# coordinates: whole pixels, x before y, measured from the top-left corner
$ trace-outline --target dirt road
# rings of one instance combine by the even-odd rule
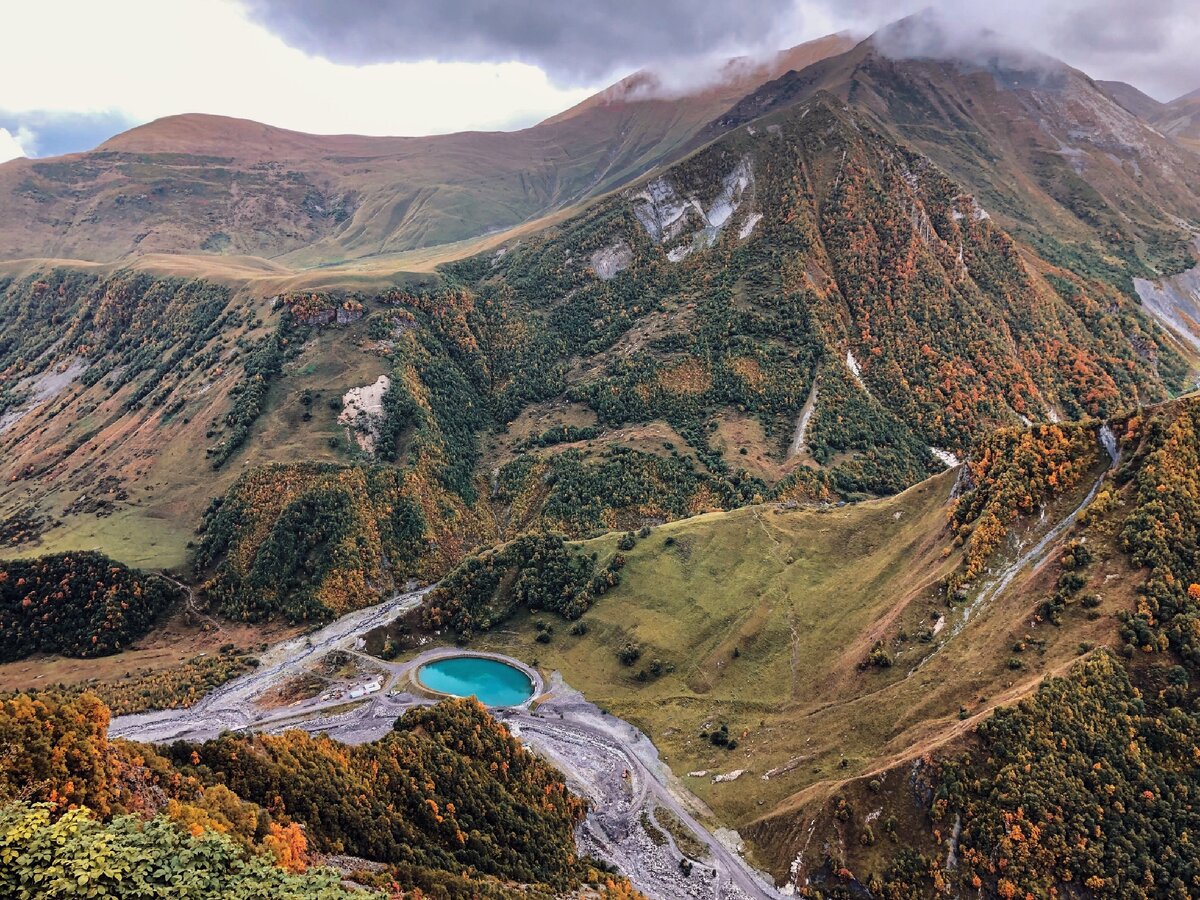
[[[288,678],[303,673],[333,649],[352,649],[358,636],[389,622],[420,603],[427,589],[397,595],[382,603],[347,615],[311,634],[294,638],[275,645],[262,655],[257,669],[214,690],[189,709],[170,710],[117,717],[110,724],[109,735],[147,742],[164,743],[176,740],[207,740],[224,731],[248,728],[263,729],[275,720],[293,718],[301,711],[291,708],[283,713],[262,709],[255,704],[265,693]]]

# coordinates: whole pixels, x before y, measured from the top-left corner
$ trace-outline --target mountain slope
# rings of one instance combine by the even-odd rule
[[[894,24],[847,52],[762,86],[718,121],[718,128],[730,127],[826,90],[872,115],[878,126],[929,157],[973,194],[1003,226],[1050,261],[1104,277],[1129,289],[1129,277],[1176,273],[1192,263],[1185,223],[1200,221],[1200,201],[1194,187],[1200,174],[1200,158],[1114,102],[1090,78],[1058,61],[1000,47],[976,62],[910,49],[938,42],[938,22],[920,15]]]
[[[499,631],[476,639],[488,648],[542,661],[614,713],[637,723],[661,747],[675,772],[716,814],[750,841],[750,856],[803,897],[899,897],[978,892],[983,896],[1161,896],[1151,885],[1193,885],[1198,856],[1182,836],[1197,820],[1188,798],[1194,769],[1197,577],[1194,552],[1198,405],[1194,397],[1143,410],[1101,431],[1096,422],[1000,431],[959,473],[938,475],[895,497],[838,509],[793,509],[773,503],[664,525],[632,537],[605,536],[573,547],[580,558],[621,559],[620,578],[567,632],[541,608],[517,612]]]
[[[0,167],[0,258],[49,257],[109,261],[152,252],[239,254],[286,258],[301,265],[380,254],[453,242],[513,226],[603,192],[676,157],[694,133],[752,88],[788,70],[844,50],[850,41],[835,35],[801,45],[762,63],[730,62],[712,87],[693,94],[657,100],[653,76],[637,74],[575,108],[529,129],[508,133],[473,132],[417,138],[308,135],[241,120],[199,115],[173,116],[111,138],[95,151],[44,160],[17,160]]]
[[[761,498],[822,499],[895,493],[947,465],[999,425],[1097,415],[1168,396],[1184,379],[1187,365],[1132,299],[1104,280],[1052,264],[1011,238],[960,185],[824,93],[730,133],[662,174],[603,199],[548,232],[446,268],[432,286],[361,295],[289,294],[268,305],[239,289],[138,275],[51,273],[11,282],[4,297],[12,328],[6,348],[3,501],[23,542],[41,529],[47,550],[159,516],[177,523],[172,560],[209,499],[237,484],[206,539],[205,568],[230,564],[221,582],[284,586],[293,575],[322,599],[306,615],[359,606],[400,577],[436,577],[469,550],[529,529],[548,528],[575,535],[738,506]],[[158,552],[124,538],[101,547],[120,560],[145,565]],[[330,511],[322,539],[293,534],[313,507]],[[371,554],[329,554],[322,547],[379,547]],[[78,531],[94,510],[115,520]],[[359,422],[354,397],[370,397],[373,408]],[[254,466],[288,462],[288,477]],[[421,515],[396,514],[400,497]]]

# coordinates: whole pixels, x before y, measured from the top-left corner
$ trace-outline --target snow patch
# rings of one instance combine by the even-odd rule
[[[788,883],[782,892],[789,897],[795,895],[795,888],[798,883],[799,876],[804,860],[804,856],[813,837],[816,826],[816,819],[812,819],[805,842],[789,867],[790,878]]]

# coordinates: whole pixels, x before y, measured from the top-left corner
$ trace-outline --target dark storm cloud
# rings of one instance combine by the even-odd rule
[[[686,74],[688,60],[782,48],[827,31],[850,29],[865,34],[923,8],[942,24],[940,52],[968,54],[1003,43],[1015,50],[1054,55],[1098,78],[1126,80],[1163,100],[1200,87],[1200,0],[741,0],[379,0],[242,0],[250,15],[297,48],[342,63],[356,64],[425,59],[478,62],[522,61],[539,66],[558,84],[589,84],[638,67],[678,68]]]
[[[22,148],[32,156],[45,157],[92,149],[110,137],[137,124],[132,119],[118,112],[78,113],[50,111],[34,111],[12,112],[0,109],[0,126],[14,135],[22,135]]]
[[[248,13],[293,46],[339,63],[356,64],[429,59],[472,62],[519,61],[539,66],[559,84],[589,84],[631,68],[723,52],[733,54],[762,45],[795,8],[793,0],[756,0],[738,3],[726,0],[441,0],[243,0]]]

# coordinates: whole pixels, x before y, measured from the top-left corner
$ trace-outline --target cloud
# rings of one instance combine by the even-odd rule
[[[426,0],[243,0],[250,15],[298,49],[340,63],[356,65],[430,59],[476,62],[517,61],[540,67],[558,85],[594,84],[649,64],[664,67],[697,59],[736,55],[751,50],[782,49],[773,42],[803,9],[792,0],[650,0],[609,0],[605,2],[547,2],[543,0],[460,0],[439,3]]]
[[[595,0],[589,3],[519,0],[196,0],[183,4],[152,0],[21,0],[4,8],[5,48],[0,57],[0,128],[7,129],[6,151],[46,155],[89,149],[113,133],[155,118],[192,111],[235,116],[308,132],[413,135],[465,130],[521,128],[573,105],[637,68],[652,68],[662,89],[678,94],[712,78],[715,59],[779,49],[849,27],[864,35],[931,2],[954,41],[945,46],[961,50],[964,37],[989,28],[1020,48],[1058,56],[1095,77],[1125,80],[1164,100],[1200,87],[1200,16],[1191,15],[1195,0],[932,0]],[[47,65],[44,39],[54,34],[54,63]]]
[[[1194,0],[902,0],[662,0],[613,0],[578,3],[537,0],[461,0],[439,4],[422,0],[242,0],[249,15],[296,48],[347,65],[403,60],[518,61],[542,68],[556,84],[590,84],[643,66],[678,75],[701,59],[779,49],[845,27],[865,35],[908,14],[929,7],[942,23],[948,41],[941,46],[945,52],[979,50],[970,44],[985,30],[1003,36],[1009,47],[1056,56],[1096,77],[1126,80],[1165,100],[1200,86],[1200,21]]]
[[[27,144],[31,143],[32,134],[22,129],[15,134],[11,132],[6,128],[0,127],[0,164],[12,159],[31,156],[31,152],[26,149]]]
[[[194,111],[240,117],[307,132],[415,135],[470,129],[497,129],[526,126],[573,105],[588,96],[589,89],[567,89],[551,84],[544,72],[522,63],[398,62],[358,66],[337,64],[298,50],[250,19],[233,0],[190,0],[185,4],[155,0],[109,0],[103,4],[70,0],[29,0],[4,7],[5,49],[0,55],[2,126],[11,129],[34,113],[54,117],[75,114],[56,131],[63,140],[51,148],[48,133],[37,129],[42,153],[82,150],[94,146],[107,126],[116,131],[160,117]],[[54,63],[47,65],[44,35],[54,34]]]
[[[798,0],[808,5],[825,7],[841,25],[869,33],[905,15],[920,12],[938,24],[936,30],[907,36],[893,33],[887,48],[898,55],[935,55],[977,58],[982,54],[1025,54],[1027,62],[1042,54],[1058,58],[1096,78],[1126,81],[1164,101],[1200,87],[1200,57],[1194,49],[1200,41],[1200,20],[1193,0],[1082,0],[1004,0],[915,0],[897,5],[893,0]],[[918,43],[905,47],[904,39]]]

